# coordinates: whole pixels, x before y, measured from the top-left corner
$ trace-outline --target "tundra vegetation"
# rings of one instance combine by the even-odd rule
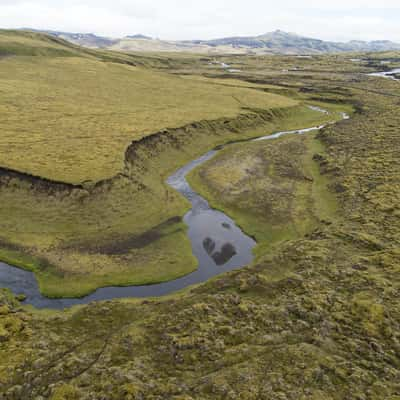
[[[62,53],[63,40],[27,33],[6,32],[0,35],[4,53],[9,55],[1,60],[0,79],[1,112],[4,117],[0,142],[1,187],[0,232],[0,260],[35,271],[42,292],[51,297],[83,296],[101,286],[143,284],[167,281],[189,273],[197,267],[181,218],[190,206],[181,196],[167,186],[164,181],[175,169],[219,144],[271,131],[284,125],[292,128],[303,127],[327,121],[328,117],[306,107],[303,99],[296,99],[238,84],[163,72],[153,67],[128,65],[125,59],[104,62],[104,57],[67,43]],[[14,42],[32,52],[27,56]],[[136,63],[133,55],[130,64]]]
[[[142,120],[147,129],[122,132],[129,113],[123,104],[137,94],[120,91],[118,100],[112,98],[111,81],[104,82],[110,92],[110,115],[96,115],[102,123],[93,127],[95,136],[109,135],[110,151],[120,163],[96,168],[96,156],[85,164],[92,170],[81,172],[66,167],[72,160],[99,151],[90,141],[90,132],[61,125],[59,132],[50,130],[43,137],[49,142],[37,157],[24,156],[23,146],[35,124],[46,125],[32,116],[24,131],[9,134],[7,149],[1,156],[16,163],[1,170],[1,258],[35,270],[44,292],[59,296],[75,291],[80,294],[110,282],[128,283],[168,279],[196,268],[180,218],[189,206],[162,182],[172,170],[216,145],[284,129],[301,128],[339,118],[338,111],[354,111],[351,119],[328,126],[316,134],[286,137],[271,141],[233,144],[192,174],[191,183],[217,207],[223,209],[259,241],[253,265],[220,276],[208,282],[162,299],[106,301],[61,311],[39,311],[20,303],[8,290],[0,291],[0,399],[264,399],[395,400],[400,398],[400,311],[398,300],[400,288],[400,208],[400,147],[399,124],[400,84],[393,80],[371,77],[364,73],[377,71],[382,60],[390,61],[384,68],[399,66],[400,53],[314,56],[310,58],[279,56],[228,56],[218,59],[243,72],[229,73],[199,56],[138,56],[138,67],[126,66],[135,62],[135,55],[86,51],[63,62],[47,54],[43,60],[8,55],[0,63],[15,63],[14,76],[8,84],[24,89],[19,80],[29,78],[16,67],[21,62],[46,66],[57,64],[71,78],[68,87],[57,96],[62,104],[73,103],[70,91],[83,63],[102,74],[104,69],[135,82],[135,74],[183,84],[170,92],[172,97],[187,96],[185,101],[170,99],[175,106],[165,123]],[[49,149],[65,145],[70,149],[63,168],[54,165]],[[186,84],[204,94],[202,107],[190,111],[194,94],[185,90]],[[31,104],[37,115],[47,115],[52,102],[44,99],[44,103]],[[309,110],[305,104],[323,105],[332,112],[329,116]],[[115,138],[107,127],[117,123],[121,117],[121,131]],[[152,105],[151,95],[145,95],[139,115]],[[23,110],[23,94],[7,101]],[[85,103],[72,112],[84,122]],[[226,97],[237,99],[222,106],[213,102]],[[10,93],[1,86],[2,108]],[[3,139],[14,128],[6,119]],[[95,107],[107,108],[96,93]],[[123,141],[127,147],[122,157],[117,148]],[[62,122],[62,106],[53,116]],[[78,85],[91,85],[89,77]],[[43,97],[57,92],[52,88]],[[72,146],[75,139],[83,146]]]

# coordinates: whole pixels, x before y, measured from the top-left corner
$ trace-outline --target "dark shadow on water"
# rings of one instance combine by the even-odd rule
[[[212,238],[207,237],[207,238],[203,240],[203,246],[208,255],[214,260],[215,264],[219,266],[223,265],[228,262],[231,258],[237,254],[235,247],[231,243],[227,243],[223,244],[220,251],[216,250],[216,243]]]

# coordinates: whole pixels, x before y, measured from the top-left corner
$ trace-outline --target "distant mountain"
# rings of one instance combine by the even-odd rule
[[[380,40],[382,41],[372,41],[368,42],[362,41],[351,41],[346,44],[355,50],[366,51],[378,51],[399,50],[400,48],[400,44],[392,42],[393,41],[384,40]]]
[[[375,51],[396,50],[400,50],[400,44],[395,43],[388,41],[374,41],[370,42],[360,41],[351,41],[346,43],[325,41],[317,39],[300,36],[295,34],[278,30],[273,32],[258,36],[250,37],[232,37],[205,41],[201,40],[191,42],[200,45],[205,45],[217,47],[220,46],[231,46],[235,48],[251,49],[257,52],[263,50],[266,52],[290,54],[313,53],[343,52],[362,51]]]
[[[152,40],[152,37],[151,37],[144,35],[140,34],[137,34],[133,35],[129,35],[124,38],[133,39],[137,39],[148,40]]]
[[[293,33],[288,33],[280,30],[257,36],[244,36],[230,37],[211,40],[200,40],[166,41],[152,38],[141,34],[129,35],[120,39],[113,39],[91,34],[72,33],[53,31],[41,31],[59,37],[79,45],[92,48],[105,48],[115,50],[132,51],[177,52],[181,51],[186,52],[213,54],[233,53],[240,54],[252,53],[261,54],[315,54],[341,52],[377,51],[400,50],[400,44],[385,40],[368,42],[364,41],[334,42],[301,36]]]

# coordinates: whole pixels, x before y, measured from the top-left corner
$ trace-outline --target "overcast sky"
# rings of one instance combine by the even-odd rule
[[[400,0],[238,0],[0,0],[0,28],[28,27],[76,32],[90,32],[115,37],[140,33],[164,39],[207,39],[235,35],[256,35],[278,29],[318,38],[342,41],[354,39],[374,40],[388,39],[400,42]]]

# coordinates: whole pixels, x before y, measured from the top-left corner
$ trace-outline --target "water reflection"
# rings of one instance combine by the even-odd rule
[[[207,253],[214,261],[216,265],[220,266],[226,264],[231,258],[237,254],[234,246],[230,243],[226,243],[222,246],[220,251],[215,251],[216,244],[214,240],[208,237],[203,241],[203,246]]]
[[[209,239],[208,237],[203,240],[203,246],[208,255],[212,255],[215,249],[215,241],[213,241],[210,237]]]

